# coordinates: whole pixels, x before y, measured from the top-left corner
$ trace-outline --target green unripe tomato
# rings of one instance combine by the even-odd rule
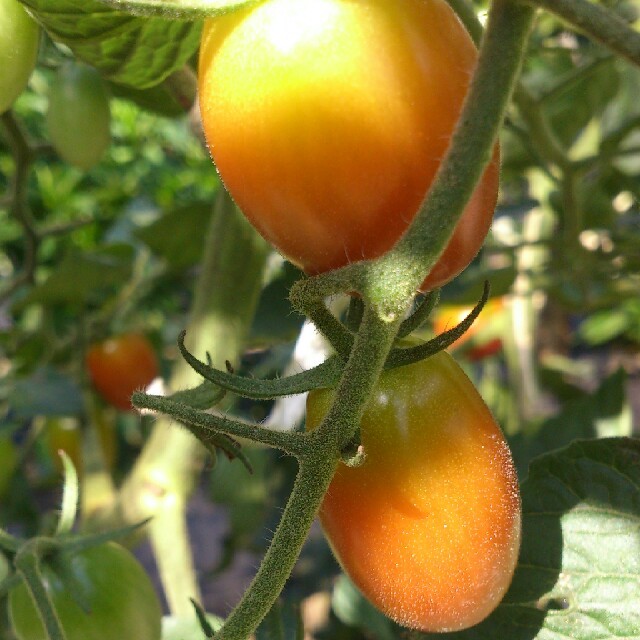
[[[48,109],[46,117],[50,139],[56,150],[63,160],[81,169],[88,170],[99,162],[110,143],[110,115],[109,96],[106,85],[97,71],[91,67],[80,63],[68,62],[60,68],[50,88]]]
[[[119,545],[110,542],[105,544],[87,549],[60,559],[64,564],[65,572],[48,563],[44,563],[41,570],[44,584],[53,604],[67,640],[161,640],[161,606],[151,581],[147,574],[131,553]],[[18,640],[45,640],[46,636],[40,619],[26,585],[22,582],[9,592],[9,616],[12,627]],[[86,611],[73,599],[71,587],[72,582],[79,589],[87,607]]]
[[[24,89],[36,63],[39,40],[39,26],[27,13],[20,2],[16,0],[0,0],[0,113],[4,113],[9,108]]]

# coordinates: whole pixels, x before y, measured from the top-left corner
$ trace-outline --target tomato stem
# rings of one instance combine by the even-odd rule
[[[586,0],[524,0],[530,4],[545,9],[561,18],[575,28],[596,40],[614,52],[624,57],[634,64],[640,67],[640,34],[631,27],[619,16],[608,8],[591,3]]]
[[[253,581],[240,602],[215,636],[216,640],[245,640],[256,628],[276,600],[292,570],[311,525],[340,460],[342,449],[351,442],[358,428],[365,405],[380,374],[400,324],[400,315],[392,322],[385,321],[372,306],[366,305],[362,323],[355,337],[354,345],[337,388],[333,404],[317,429],[305,435],[302,449],[297,453],[300,466],[294,487],[270,546]]]
[[[304,440],[304,434],[290,431],[283,431],[266,428],[257,423],[229,418],[221,414],[206,413],[166,398],[139,393],[135,393],[133,397],[137,407],[153,410],[168,414],[181,422],[200,439],[206,442],[210,441],[211,437],[221,433],[240,438],[247,438],[255,442],[278,448],[285,452],[298,457],[302,455],[305,449]]]
[[[54,544],[51,540],[44,538],[35,538],[25,543],[14,559],[14,564],[18,572],[22,577],[34,603],[46,632],[48,640],[67,640],[51,599],[44,585],[40,569],[40,557],[52,549]]]
[[[495,0],[491,6],[488,23],[480,49],[477,67],[447,154],[415,219],[405,235],[389,253],[370,265],[367,279],[368,293],[374,301],[389,300],[390,296],[399,301],[405,300],[417,288],[424,278],[425,269],[429,270],[436,261],[447,244],[470,196],[492,154],[492,150],[520,69],[522,57],[535,12],[533,8],[506,0]]]

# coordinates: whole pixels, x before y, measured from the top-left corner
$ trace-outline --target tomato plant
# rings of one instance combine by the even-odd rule
[[[130,398],[133,392],[145,388],[158,374],[158,362],[152,346],[145,336],[135,333],[126,333],[92,345],[87,351],[86,360],[87,368],[91,379],[95,387],[104,399],[115,407],[125,411],[132,409]]]
[[[87,171],[99,162],[110,143],[110,110],[108,93],[104,82],[96,70],[84,64],[68,62],[60,67],[56,76],[50,87],[48,108],[46,118],[50,139],[59,155],[67,162]]]
[[[476,361],[497,354],[502,348],[502,335],[506,310],[504,298],[499,297],[489,299],[472,325],[463,335],[450,345],[450,349],[463,349],[465,357],[472,361]],[[440,334],[462,322],[472,310],[473,306],[463,305],[445,305],[438,306],[432,316],[434,333]]]
[[[342,0],[270,0],[205,22],[200,54],[199,91],[204,132],[216,167],[234,199],[259,232],[290,260],[312,275],[347,265],[351,261],[374,258],[388,251],[407,229],[431,184],[449,144],[477,60],[477,48],[445,0],[374,0],[365,3]],[[476,256],[490,225],[498,191],[498,147],[444,252],[423,283],[422,290],[434,289],[457,275]]]
[[[39,28],[37,24],[27,13],[21,3],[16,0],[0,0],[0,67],[2,71],[0,75],[0,113],[5,112],[24,89],[36,63],[39,41]]]
[[[66,636],[67,640],[121,640],[128,638],[139,640],[159,640],[161,625],[161,607],[153,586],[144,569],[129,552],[117,544],[110,542],[75,553],[63,552],[42,565],[43,580]],[[20,584],[9,593],[9,609],[10,621],[18,640],[41,640],[46,636],[31,597],[24,582]],[[79,593],[82,603],[76,602],[72,595],[75,591]]]
[[[360,589],[385,614],[407,627],[428,631],[450,631],[469,627],[481,621],[497,606],[510,583],[518,555],[520,535],[520,501],[516,474],[504,436],[472,383],[449,354],[441,352],[428,359],[383,373],[361,421],[361,437],[366,458],[360,467],[339,466],[319,512],[323,528],[342,567]],[[308,429],[315,429],[330,406],[332,392],[323,390],[310,393],[307,406]]]

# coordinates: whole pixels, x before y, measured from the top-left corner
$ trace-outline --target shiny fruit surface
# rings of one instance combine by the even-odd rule
[[[420,362],[384,372],[361,421],[361,440],[366,458],[360,467],[339,466],[321,506],[320,520],[340,565],[367,598],[385,614],[403,626],[424,631],[439,632],[459,630],[478,624],[498,605],[510,584],[518,556],[521,526],[519,488],[516,473],[504,436],[475,387],[449,354],[442,352]],[[315,429],[330,406],[333,392],[323,390],[310,392],[307,407],[307,429]]]
[[[456,15],[444,0],[267,0],[206,21],[200,50],[199,91],[202,124],[213,160],[229,192],[258,231],[288,259],[311,275],[384,254],[397,242],[415,216],[448,147],[477,61],[477,49]],[[498,190],[499,156],[497,147],[446,249],[420,288],[426,291],[446,283],[466,267],[480,249],[492,219]]]
[[[96,389],[107,402],[120,409],[127,411],[133,409],[130,400],[133,391],[142,390],[151,383],[158,374],[158,361],[152,345],[144,335],[133,333],[127,333],[92,345],[87,351],[86,362],[90,377]]]

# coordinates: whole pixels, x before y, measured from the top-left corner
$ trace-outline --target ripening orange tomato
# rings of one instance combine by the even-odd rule
[[[441,352],[425,360],[383,373],[360,422],[365,458],[362,466],[350,467],[340,464],[324,499],[319,514],[324,531],[341,566],[366,597],[385,614],[403,626],[423,631],[442,632],[464,629],[479,623],[498,605],[510,584],[518,557],[521,527],[519,487],[515,469],[503,434],[471,381],[448,353]],[[307,429],[315,429],[330,407],[334,392],[322,390],[310,392],[307,405]]]
[[[311,275],[384,254],[398,241],[415,216],[448,147],[477,61],[477,49],[460,21],[445,0],[265,0],[205,21],[199,64],[199,97],[204,131],[213,160],[228,191],[257,230],[288,259]],[[439,287],[462,271],[476,255],[488,231],[497,198],[499,166],[498,146],[445,250],[421,286],[424,291]]]
[[[130,398],[134,391],[143,389],[150,384],[158,374],[158,362],[153,347],[145,336],[135,333],[128,333],[91,345],[87,352],[86,363],[90,377],[96,389],[107,402],[121,410],[128,411],[132,409]]]

